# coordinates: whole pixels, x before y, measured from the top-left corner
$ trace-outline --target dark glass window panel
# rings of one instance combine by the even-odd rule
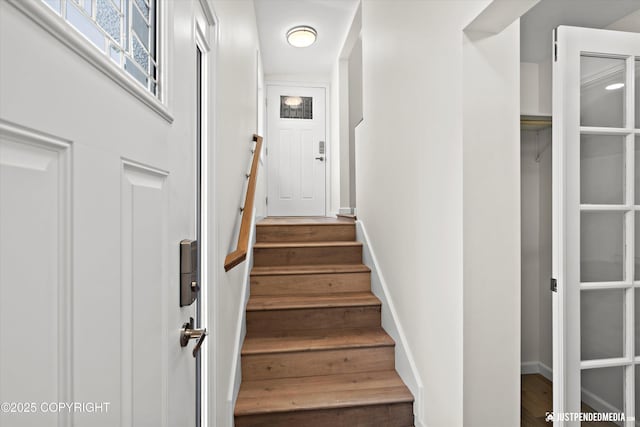
[[[287,119],[313,119],[313,97],[287,96],[280,96],[280,118]]]

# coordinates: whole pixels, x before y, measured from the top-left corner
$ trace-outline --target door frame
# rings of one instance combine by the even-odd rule
[[[635,416],[634,387],[625,384],[633,384],[635,380],[633,364],[639,358],[635,355],[634,330],[634,289],[640,289],[634,277],[627,277],[633,272],[635,211],[633,206],[626,205],[634,196],[634,144],[637,136],[634,111],[635,82],[633,78],[634,59],[633,46],[624,39],[626,33],[601,29],[560,26],[554,30],[553,52],[557,55],[553,62],[553,80],[552,86],[554,119],[552,148],[553,152],[552,223],[552,277],[557,279],[557,292],[552,292],[553,394],[553,413],[581,412],[581,373],[583,369],[619,366],[625,368],[623,379],[624,387],[631,387],[631,392],[625,391],[623,395],[623,408],[617,408],[630,417]],[[607,359],[586,362],[581,360],[580,349],[580,306],[570,306],[569,301],[578,301],[585,286],[580,283],[579,259],[580,247],[580,214],[584,211],[607,211],[620,210],[626,213],[630,208],[631,220],[628,215],[624,218],[625,230],[624,242],[627,248],[623,265],[625,276],[614,288],[625,290],[623,326],[625,330],[623,354],[619,360]],[[625,90],[633,95],[625,99],[625,132],[603,128],[580,126],[580,105],[574,105],[579,98],[580,90],[573,84],[575,80],[580,81],[580,71],[576,63],[584,52],[600,53],[606,57],[612,44],[620,46],[619,51],[630,51],[632,56],[626,62]],[[580,161],[579,154],[581,134],[625,135],[625,199],[622,205],[614,205],[620,209],[600,209],[595,205],[585,207],[580,200]],[[609,288],[606,283],[595,283],[589,289]],[[574,424],[554,419],[554,427]],[[597,39],[592,36],[594,31],[611,34]],[[568,396],[577,386],[580,396]],[[625,425],[636,425],[633,421],[627,420]],[[582,50],[588,42],[588,51]],[[570,123],[575,123],[579,123],[577,129]],[[633,369],[627,369],[629,360]]]
[[[200,111],[201,115],[200,126],[200,150],[199,154],[200,182],[200,237],[199,245],[200,255],[199,270],[200,278],[200,290],[196,304],[199,304],[200,327],[206,327],[209,332],[208,343],[202,346],[199,355],[200,365],[199,369],[200,377],[196,382],[199,386],[199,396],[196,395],[196,411],[199,405],[200,426],[210,426],[211,413],[215,415],[215,381],[210,381],[210,372],[215,371],[217,342],[215,307],[218,292],[212,282],[214,275],[211,275],[210,260],[217,259],[215,226],[209,228],[209,224],[215,224],[215,202],[214,191],[216,187],[215,176],[215,163],[216,107],[215,102],[217,67],[217,53],[219,21],[209,2],[200,0],[202,16],[194,16],[192,28],[194,53],[198,48],[201,52]],[[205,18],[201,26],[200,18]],[[197,58],[193,64],[197,67]]]
[[[269,131],[268,114],[268,92],[270,86],[283,86],[307,88],[321,88],[325,90],[325,186],[324,216],[330,216],[330,203],[332,191],[331,184],[331,166],[332,147],[331,116],[332,112],[331,105],[330,92],[331,84],[326,82],[308,82],[281,80],[270,80],[266,79],[264,83],[264,100],[265,104],[263,121],[264,125],[264,134],[266,159],[265,178],[265,186],[266,192],[265,196],[268,196],[269,158],[268,152],[269,144],[268,135]],[[265,213],[268,215],[268,205]]]

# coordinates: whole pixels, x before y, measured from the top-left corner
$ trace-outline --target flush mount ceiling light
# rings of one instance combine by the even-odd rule
[[[624,87],[624,83],[616,83],[609,85],[605,87],[606,90],[610,90],[610,91],[619,89],[623,87]]]
[[[309,26],[297,26],[292,28],[287,32],[286,37],[289,44],[295,47],[306,47],[310,46],[315,42],[317,37],[317,33],[315,29]]]
[[[300,97],[294,96],[290,96],[286,98],[285,97],[284,104],[290,107],[297,107],[301,105],[302,103],[302,98]]]

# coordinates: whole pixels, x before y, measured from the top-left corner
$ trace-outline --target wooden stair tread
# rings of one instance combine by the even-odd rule
[[[331,375],[293,378],[245,381],[241,385],[235,408],[235,415],[240,416],[269,413],[364,406],[379,405],[403,402],[413,402],[413,397],[398,375],[395,371],[379,371],[354,374]]]
[[[314,225],[348,225],[355,224],[354,219],[343,217],[268,217],[263,219],[256,224],[257,227],[281,226]]]
[[[372,329],[355,329],[321,330],[311,330],[295,331],[269,336],[246,337],[242,350],[242,355],[294,352],[301,352],[319,350],[391,346],[395,344],[393,340],[382,328]]]
[[[248,301],[246,311],[253,311],[280,310],[295,309],[318,308],[350,307],[371,306],[381,306],[381,301],[370,292],[354,292],[352,293],[346,293],[319,295],[266,295],[252,296]]]
[[[326,264],[322,265],[304,265],[282,266],[271,266],[253,267],[251,271],[251,276],[287,275],[324,274],[347,273],[354,273],[371,272],[370,268],[363,264]]]
[[[350,241],[314,241],[310,242],[263,242],[254,244],[254,249],[290,248],[307,248],[330,247],[362,247],[362,242]]]

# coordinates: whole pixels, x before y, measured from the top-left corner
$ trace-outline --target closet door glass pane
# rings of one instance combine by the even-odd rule
[[[609,412],[614,408],[619,412],[624,411],[623,390],[624,367],[612,367],[610,368],[589,369],[581,371],[582,401],[582,412]],[[599,425],[598,422],[592,425]],[[607,406],[603,407],[603,403]]]
[[[625,76],[625,59],[581,56],[581,63],[580,101],[581,109],[580,125],[594,127],[624,127],[624,116],[625,92],[624,88]]]
[[[618,357],[623,357],[624,290],[620,289],[613,290],[582,290],[580,303],[581,309],[581,331],[580,335],[581,341],[581,360],[589,360]]]
[[[636,58],[635,65],[635,128],[640,130],[640,70],[640,60]]]
[[[634,318],[635,322],[635,356],[640,356],[640,289],[636,289],[634,292],[635,294],[634,299],[635,297],[635,303],[634,308],[635,314]],[[639,368],[640,370],[640,365]]]
[[[581,135],[580,158],[581,204],[624,204],[624,179],[625,163],[624,136]]]
[[[580,244],[581,270],[581,282],[611,282],[624,280],[623,262],[624,258],[624,212],[581,212],[581,240]]]

